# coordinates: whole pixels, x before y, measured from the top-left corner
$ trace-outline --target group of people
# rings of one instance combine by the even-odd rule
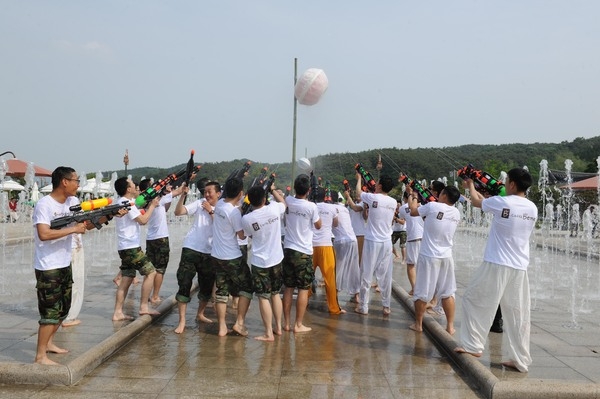
[[[123,311],[124,300],[137,272],[144,276],[141,289],[139,314],[158,314],[151,306],[161,303],[159,292],[169,259],[169,243],[166,213],[176,196],[175,215],[194,217],[191,227],[183,242],[181,256],[177,270],[179,322],[174,332],[180,334],[185,330],[187,305],[191,300],[193,281],[197,277],[199,302],[196,318],[202,322],[213,322],[204,313],[208,305],[214,301],[219,337],[231,334],[249,336],[244,319],[254,295],[258,300],[265,331],[255,339],[271,342],[285,331],[300,333],[311,331],[304,319],[317,267],[323,276],[329,313],[335,315],[346,313],[338,303],[338,292],[345,290],[356,304],[354,312],[368,315],[372,285],[375,280],[381,293],[383,316],[391,314],[391,292],[394,255],[394,224],[402,225],[406,242],[401,248],[415,306],[415,322],[409,328],[422,332],[424,312],[433,303],[438,303],[446,317],[446,332],[454,334],[455,297],[456,285],[452,253],[453,237],[460,220],[460,214],[454,205],[462,195],[455,186],[430,187],[436,192],[437,201],[420,204],[417,193],[407,188],[401,204],[389,195],[396,183],[390,176],[380,176],[373,193],[360,190],[361,175],[357,173],[357,189],[354,198],[349,190],[345,191],[346,205],[338,202],[337,193],[330,194],[322,187],[311,187],[311,178],[303,173],[294,180],[294,195],[286,196],[274,187],[253,186],[244,195],[242,178],[229,178],[224,185],[209,181],[204,185],[202,198],[186,204],[189,189],[185,183],[165,195],[152,199],[142,211],[134,206],[117,214],[116,227],[119,257],[121,261],[113,321],[133,319]],[[508,173],[507,196],[482,197],[470,179],[465,179],[464,187],[470,190],[472,205],[494,215],[483,263],[475,274],[463,298],[463,320],[457,352],[480,356],[499,304],[505,315],[505,365],[526,372],[531,360],[529,353],[529,290],[526,271],[529,260],[529,238],[537,218],[537,207],[524,196],[533,180],[526,170],[516,167]],[[74,321],[70,315],[75,267],[74,249],[81,248],[81,235],[95,226],[86,222],[55,230],[50,228],[51,219],[70,213],[69,207],[79,202],[76,196],[79,178],[73,168],[59,167],[52,174],[52,193],[38,202],[33,215],[35,246],[34,265],[36,272],[40,317],[36,363],[57,364],[47,357],[48,352],[63,353],[67,350],[53,344],[53,338],[60,325]],[[151,184],[143,180],[139,186],[124,176],[114,182],[119,201],[132,201]],[[236,321],[230,329],[226,322],[226,309],[230,296],[238,298]],[[146,252],[141,249],[141,225],[148,225]],[[294,293],[296,297],[295,315],[292,319]]]

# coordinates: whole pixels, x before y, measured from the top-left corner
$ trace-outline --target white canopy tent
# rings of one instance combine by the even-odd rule
[[[6,180],[2,182],[0,182],[0,191],[22,191],[24,190],[24,186],[12,180]]]

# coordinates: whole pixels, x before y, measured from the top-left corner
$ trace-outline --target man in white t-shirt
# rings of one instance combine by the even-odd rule
[[[263,341],[274,341],[274,334],[282,335],[282,301],[280,295],[282,284],[282,270],[283,250],[281,244],[281,219],[285,211],[285,206],[283,196],[271,186],[270,191],[277,202],[271,202],[266,205],[266,191],[261,185],[250,187],[247,194],[253,210],[242,217],[242,224],[246,237],[252,238],[248,258],[251,269],[254,291],[259,300],[259,306],[265,333],[254,338]],[[273,317],[275,321],[275,329],[273,329]]]
[[[454,323],[455,305],[454,296],[456,289],[456,283],[452,253],[453,237],[460,220],[460,213],[454,205],[460,197],[460,193],[456,187],[450,186],[443,189],[439,195],[438,201],[430,202],[420,206],[418,197],[415,192],[410,196],[408,204],[412,215],[424,218],[424,231],[416,268],[416,280],[413,297],[415,304],[415,323],[408,328],[421,333],[423,319],[427,304],[435,296],[441,299],[447,322],[446,330],[450,335],[454,334]]]
[[[313,238],[312,242],[313,248],[313,265],[315,270],[319,268],[324,280],[328,309],[330,314],[337,315],[347,313],[339,305],[337,294],[336,279],[336,259],[332,239],[332,228],[338,225],[336,205],[324,202],[325,196],[325,191],[323,187],[316,187],[313,196],[316,203],[321,221],[321,226],[319,229],[313,228]]]
[[[204,197],[186,205],[184,203],[189,189],[186,184],[182,184],[183,192],[178,201],[175,210],[175,216],[189,215],[195,217],[192,225],[182,244],[182,251],[177,273],[177,279],[179,288],[175,298],[178,304],[179,322],[174,332],[179,334],[184,331],[186,323],[186,315],[187,305],[191,299],[191,291],[194,278],[197,274],[199,289],[198,295],[199,303],[196,319],[202,322],[213,323],[210,319],[205,316],[204,312],[212,296],[215,279],[215,270],[211,257],[213,230],[214,207],[221,195],[221,188],[219,182],[206,182],[204,188]]]
[[[299,174],[294,181],[295,196],[289,196],[285,197],[286,207],[285,215],[286,231],[284,239],[284,257],[282,267],[283,280],[285,287],[283,301],[284,325],[283,330],[298,333],[309,332],[313,328],[303,325],[303,319],[308,303],[308,291],[311,287],[314,279],[314,271],[312,261],[313,248],[312,244],[313,228],[321,229],[321,222],[316,204],[307,200],[310,189],[310,177],[305,174]],[[295,322],[291,324],[291,312],[294,289],[297,289],[296,312]]]
[[[338,291],[346,291],[351,297],[350,302],[358,303],[359,299],[360,283],[360,273],[357,238],[354,231],[352,225],[350,213],[353,212],[341,203],[336,201],[337,193],[333,192],[334,201],[338,215],[338,224],[333,228],[334,240],[333,244],[336,258],[336,284]],[[345,191],[344,195],[348,198],[350,195],[349,191]]]
[[[238,206],[243,195],[243,179],[234,177],[226,181],[224,188],[224,198],[220,199],[215,206],[213,222],[213,239],[211,255],[216,274],[215,278],[216,288],[216,301],[215,305],[219,326],[218,336],[226,336],[229,331],[225,321],[229,295],[239,296],[236,322],[232,328],[234,332],[242,336],[247,336],[248,332],[245,326],[245,318],[253,295],[252,277],[249,269],[243,259],[238,239],[245,239],[241,222],[242,218],[241,212]]]
[[[77,223],[61,229],[50,229],[51,221],[59,217],[71,215],[70,207],[80,203],[76,196],[80,180],[73,168],[60,166],[52,172],[52,192],[38,201],[34,209],[32,217],[34,229],[34,250],[33,265],[35,270],[38,307],[40,315],[35,363],[47,365],[59,365],[48,357],[47,353],[66,354],[68,350],[57,346],[53,341],[56,332],[69,313],[71,304],[72,276],[71,260],[72,254],[72,235],[77,234],[83,234],[94,227],[92,223]]]
[[[406,251],[406,255],[407,275],[411,288],[408,295],[413,296],[416,278],[416,271],[415,267],[418,259],[423,233],[424,222],[422,217],[418,216],[411,216],[407,200],[408,201],[412,192],[411,188],[407,186],[407,191],[404,192],[403,197],[405,201],[400,208],[400,214],[404,216],[407,234]]]
[[[168,264],[170,251],[169,234],[166,214],[174,198],[181,194],[182,190],[182,186],[179,187],[161,196],[158,204],[154,210],[147,224],[146,247],[146,254],[155,267],[157,273],[154,279],[153,288],[150,298],[152,305],[156,306],[161,303],[160,290]],[[139,182],[139,190],[143,193],[151,184],[151,179],[145,179]]]
[[[133,320],[132,316],[123,314],[123,305],[129,289],[138,271],[144,278],[141,289],[139,315],[155,315],[160,314],[149,307],[149,297],[152,289],[156,271],[152,263],[141,248],[141,226],[147,223],[159,201],[158,197],[152,200],[143,214],[134,204],[126,216],[117,219],[116,223],[117,241],[117,247],[121,263],[120,269],[121,273],[121,278],[117,289],[113,316],[112,321]],[[114,184],[115,190],[120,197],[117,202],[132,201],[138,196],[139,190],[135,183],[125,176],[116,180]]]
[[[387,194],[394,188],[394,183],[391,177],[383,174],[377,184],[375,193],[361,192],[361,201],[368,206],[369,212],[367,222],[361,267],[361,283],[359,303],[355,310],[356,313],[367,315],[369,306],[371,282],[374,275],[380,287],[384,316],[391,314],[391,294],[393,263],[393,257],[391,239],[393,219],[398,202]],[[362,177],[357,172],[357,180]],[[355,205],[350,199],[350,206]]]
[[[483,262],[474,273],[470,282],[465,291],[462,302],[463,316],[460,332],[460,345],[454,351],[480,357],[485,346],[487,336],[499,304],[501,306],[504,320],[502,349],[503,365],[526,373],[532,361],[529,349],[530,345],[530,293],[527,270],[529,263],[529,240],[537,219],[538,212],[535,204],[526,198],[526,192],[534,181],[527,170],[515,167],[508,172],[505,197],[497,196],[486,198],[476,191],[472,180],[467,179],[464,184],[470,191],[472,204],[493,215],[492,222],[484,254]]]

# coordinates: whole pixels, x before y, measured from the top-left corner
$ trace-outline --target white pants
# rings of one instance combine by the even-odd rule
[[[527,372],[529,366],[532,362],[530,354],[530,292],[527,271],[499,265],[485,261],[475,272],[463,296],[462,305],[463,312],[460,333],[461,346],[468,352],[475,353],[483,352],[488,334],[499,304],[503,318],[503,325],[502,362],[511,361],[522,372]]]
[[[417,239],[419,240],[410,241],[406,243],[406,263],[410,265],[416,265],[418,259],[421,243],[421,239]]]
[[[353,295],[358,293],[360,289],[360,269],[358,261],[358,246],[356,241],[347,241],[339,242],[334,239],[334,246],[336,258],[336,285],[338,291],[345,291],[349,294]]]
[[[76,320],[82,307],[84,294],[85,271],[84,264],[84,251],[82,247],[72,249],[72,269],[73,279],[71,305],[69,313],[64,321],[71,321]]]
[[[427,303],[436,295],[440,300],[454,296],[456,289],[456,284],[453,257],[443,258],[435,258],[423,255],[420,255],[417,262],[416,269],[416,279],[414,291],[413,300],[420,300]],[[441,300],[437,302],[441,303]]]
[[[359,311],[367,313],[370,299],[369,297],[373,275],[374,275],[381,290],[382,306],[390,308],[393,264],[392,244],[390,239],[383,242],[376,242],[365,239],[363,248],[361,268],[361,277],[360,298]]]

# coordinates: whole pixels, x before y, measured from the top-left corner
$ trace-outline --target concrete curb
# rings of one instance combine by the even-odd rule
[[[501,381],[475,357],[465,354],[459,354],[453,351],[459,344],[432,316],[425,314],[423,322],[424,330],[440,350],[446,354],[462,371],[470,377],[485,398],[496,399],[556,399],[569,397],[578,398],[600,398],[600,385],[591,383],[575,383],[552,380],[529,379],[522,381]],[[414,303],[407,293],[397,282],[393,281],[392,286],[392,293],[414,317]]]
[[[144,315],[139,317],[113,334],[103,341],[94,346],[64,366],[48,366],[35,364],[13,363],[0,363],[0,383],[4,384],[73,385],[79,381],[149,326],[167,315],[177,303],[174,294],[164,300],[156,309],[161,314],[156,316]],[[192,294],[198,289],[196,281],[192,287]]]

